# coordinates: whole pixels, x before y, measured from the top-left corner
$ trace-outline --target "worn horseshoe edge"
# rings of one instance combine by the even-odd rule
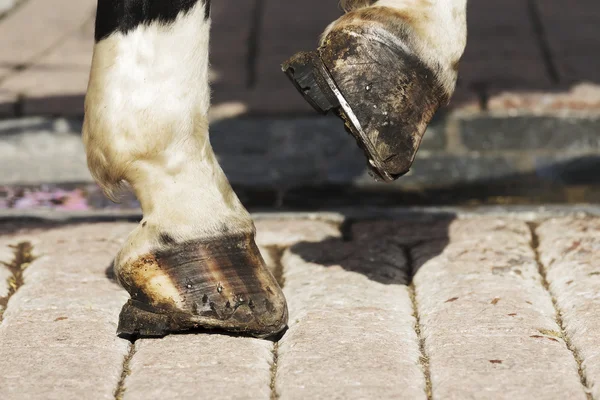
[[[391,182],[395,180],[383,167],[379,161],[380,158],[373,144],[362,128],[360,122],[347,101],[336,85],[329,71],[323,62],[319,59],[318,65],[325,79],[333,93],[339,102],[346,116],[351,124],[350,128],[354,134],[359,136],[361,141],[364,145],[369,157],[369,163],[375,170],[379,178],[380,178],[387,182]]]
[[[327,67],[323,62],[317,52],[302,52],[297,54],[283,64],[282,69],[297,89],[318,113],[326,114],[332,110],[345,122],[345,126],[361,145],[367,156],[370,168],[376,179],[386,182],[392,182],[396,179],[384,169],[380,162],[380,158],[373,144],[364,131],[357,117],[346,99],[337,86]]]

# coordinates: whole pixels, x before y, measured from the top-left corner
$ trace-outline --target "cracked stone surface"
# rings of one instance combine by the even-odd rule
[[[562,217],[536,221],[530,225],[518,219],[492,216],[452,217],[446,214],[429,214],[390,220],[357,221],[348,225],[344,239],[336,224],[311,219],[258,220],[260,247],[273,271],[277,265],[290,310],[289,330],[276,341],[204,333],[173,335],[160,339],[137,339],[130,354],[130,342],[115,336],[117,317],[128,295],[106,275],[113,257],[135,224],[122,222],[28,225],[32,222],[10,222],[0,227],[0,261],[12,262],[15,252],[9,245],[30,241],[35,259],[24,270],[24,283],[11,298],[0,325],[0,399],[50,399],[115,398],[132,399],[252,398],[263,399],[352,399],[357,398],[456,399],[577,399],[600,398],[600,323],[599,217]],[[6,268],[0,268],[0,288],[6,288]]]
[[[114,283],[107,279],[105,273],[122,239],[131,228],[131,224],[92,224],[53,229],[29,238],[22,236],[16,242],[29,239],[34,244],[34,254],[38,257],[25,269],[25,283],[10,300],[0,328],[0,368],[3,372],[0,377],[0,397],[4,399],[75,399],[88,398],[92,392],[96,398],[111,398],[121,375],[121,367],[129,343],[115,336],[116,323],[120,307],[127,297],[125,292]]]

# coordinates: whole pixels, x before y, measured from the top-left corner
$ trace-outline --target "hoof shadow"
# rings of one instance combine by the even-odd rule
[[[114,269],[114,259],[105,270],[105,277],[113,283],[119,286]]]

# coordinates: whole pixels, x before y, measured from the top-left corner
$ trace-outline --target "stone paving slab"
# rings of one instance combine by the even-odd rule
[[[93,224],[53,229],[31,237],[36,259],[25,269],[25,283],[10,300],[0,328],[0,368],[3,372],[0,378],[0,399],[59,399],[112,398],[121,376],[121,367],[129,348],[129,343],[115,336],[118,313],[127,296],[125,292],[106,278],[106,271],[122,240],[131,228],[131,224]]]
[[[571,346],[582,362],[582,371],[590,387],[593,398],[600,398],[600,219],[584,219],[563,218],[550,220],[541,224],[536,231],[539,237],[539,247],[540,259],[546,271],[550,290],[555,297],[565,328],[566,335],[570,338]]]
[[[600,22],[600,13],[596,3],[586,0],[577,0],[573,1],[559,0],[547,3],[547,2],[537,0],[541,20],[545,26],[549,27],[546,31],[549,49],[553,58],[553,62],[561,81],[570,83],[579,81],[581,76],[586,76],[587,80],[593,82],[598,82],[600,78],[600,59],[593,57],[589,57],[589,48],[600,48],[600,39],[595,33]]]
[[[211,141],[221,165],[243,203],[249,207],[288,207],[299,209],[347,206],[359,203],[391,206],[413,204],[461,204],[477,202],[563,202],[596,202],[600,197],[600,176],[597,172],[600,164],[600,117],[590,115],[502,115],[492,113],[439,118],[429,129],[411,171],[390,185],[377,182],[368,175],[365,157],[337,118],[315,116],[311,118],[244,118],[211,122]],[[94,184],[87,167],[81,136],[82,118],[29,117],[0,120],[0,185],[10,186],[0,189],[0,208],[44,207],[43,202],[65,191],[75,193],[77,207],[84,208],[134,208],[140,206],[130,193],[124,191],[124,201],[118,205],[112,204]],[[23,192],[43,192],[32,196]],[[54,206],[64,207],[60,201]]]
[[[290,7],[290,3],[274,0],[264,0],[260,31],[259,53],[256,62],[256,84],[254,92],[258,95],[255,108],[270,109],[275,112],[313,112],[312,108],[305,102],[288,79],[281,71],[281,64],[298,51],[311,51],[317,48],[320,36],[328,25],[342,15],[336,0],[331,1],[315,0],[304,0],[301,7]]]
[[[8,269],[3,267],[0,267],[0,298],[3,297],[7,296],[9,289],[8,280],[12,275]],[[3,310],[3,306],[1,304],[0,306],[0,312],[4,311]]]
[[[577,112],[596,114],[600,108],[600,86],[592,83],[588,80],[575,84],[562,91],[545,91],[540,89],[531,91],[526,93],[518,93],[507,91],[503,91],[497,94],[491,96],[488,102],[488,108],[490,111],[509,112],[530,112],[538,114],[548,114],[560,112],[564,113]]]
[[[6,13],[14,8],[17,4],[17,0],[0,0],[0,17],[1,17]]]
[[[341,233],[339,229],[334,223],[328,221],[310,220],[293,220],[285,221],[262,219],[255,222],[257,233],[256,241],[259,246],[270,247],[288,247],[301,242],[310,242],[314,243],[324,241],[331,238],[341,238]]]
[[[0,87],[0,117],[5,118],[12,117],[15,112],[15,105],[17,101],[18,96],[11,92],[6,89]]]
[[[334,239],[319,243],[302,243],[291,247],[283,257],[285,290],[290,312],[290,329],[279,343],[276,385],[276,392],[281,399],[405,398],[426,399],[426,379],[419,363],[420,355],[411,300],[406,286],[408,265],[403,250],[386,242],[363,242],[347,243]]]
[[[254,19],[253,17],[257,1],[232,2],[228,1],[211,2],[211,12],[213,39],[213,45],[210,50],[212,79],[211,80],[215,92],[247,87],[249,80],[249,71],[245,67],[248,63],[249,56],[248,51],[248,44],[251,40]],[[221,43],[227,43],[227,46],[217,45]]]
[[[80,116],[84,113],[82,94],[86,92],[88,82],[93,42],[94,20],[90,17],[48,54],[43,56],[33,65],[25,71],[7,78],[2,84],[4,88],[13,93],[23,96],[21,107],[23,113],[27,115],[47,115]],[[89,15],[93,16],[94,6],[89,4]]]
[[[166,399],[241,399],[246,398],[271,400],[271,367],[273,360],[273,344],[269,341],[247,338],[238,338],[213,334],[198,335],[177,335],[158,340],[149,339],[136,341],[135,352],[129,367],[131,371],[125,382],[124,400]]]
[[[0,81],[17,70],[36,62],[38,58],[55,46],[60,44],[68,35],[79,27],[86,20],[91,17],[95,6],[95,0],[79,0],[75,2],[68,0],[27,0],[24,4],[0,21]]]
[[[456,221],[451,224],[458,232],[444,243],[425,243],[413,249],[412,254],[417,270],[414,280],[422,333],[425,339],[425,351],[428,356],[434,398],[463,399],[471,398],[550,399],[586,399],[586,393],[580,379],[576,360],[563,339],[551,297],[542,284],[535,253],[530,244],[532,239],[525,222],[480,218],[469,221]]]
[[[533,225],[504,215],[499,217],[426,212],[411,214],[394,221],[379,217],[369,221],[340,224],[317,214],[285,219],[257,218],[258,241],[271,267],[275,269],[289,303],[290,329],[274,344],[270,341],[203,333],[169,336],[163,339],[138,339],[133,346],[115,335],[118,312],[128,295],[106,276],[112,258],[135,223],[74,223],[18,230],[14,222],[3,225],[0,240],[0,261],[14,257],[6,244],[31,241],[36,259],[25,269],[25,284],[12,296],[0,326],[0,398],[65,399],[94,398],[211,398],[352,399],[356,398],[457,399],[481,398],[500,399],[587,399],[584,382],[598,398],[600,336],[595,316],[599,314],[597,253],[600,236],[600,219],[588,217],[551,218],[532,231],[543,214],[521,216]]]
[[[31,66],[21,73],[11,75],[2,81],[2,87],[12,93],[23,97],[21,108],[26,115],[53,115],[76,116],[83,115],[83,94],[87,89],[93,44],[94,26],[94,16],[96,1],[92,0],[79,1],[88,8],[79,25],[71,27],[71,31],[65,32],[59,43],[46,54],[42,54]]]

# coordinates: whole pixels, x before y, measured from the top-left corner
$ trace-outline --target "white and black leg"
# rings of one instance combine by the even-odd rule
[[[278,333],[287,325],[287,305],[278,284],[267,269],[254,241],[255,229],[250,216],[232,190],[213,152],[209,139],[207,118],[210,102],[208,78],[208,54],[210,27],[210,0],[98,0],[95,47],[85,108],[84,139],[90,172],[108,195],[114,199],[122,182],[133,188],[142,206],[143,218],[115,259],[115,275],[131,296],[120,315],[119,332],[125,334],[158,335],[199,327],[216,328],[262,336]]]
[[[342,7],[348,12],[330,25],[323,34],[320,47],[316,52],[301,52],[283,64],[283,69],[306,99],[320,112],[332,111],[343,119],[347,128],[364,151],[375,178],[391,182],[409,171],[427,126],[438,108],[448,102],[455,89],[458,65],[466,44],[466,0],[342,0]]]

